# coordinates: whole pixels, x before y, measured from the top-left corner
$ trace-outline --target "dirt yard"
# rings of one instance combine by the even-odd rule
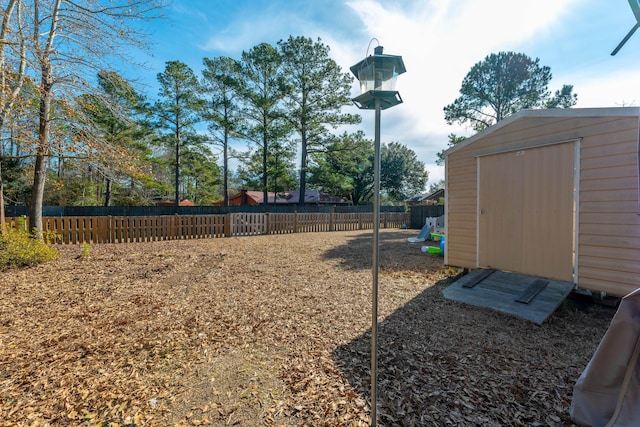
[[[371,231],[322,233],[92,246],[90,256],[81,256],[81,246],[58,247],[64,256],[55,263],[0,273],[0,426],[144,426],[203,425],[228,426],[360,426],[369,424],[369,379],[371,304]],[[457,271],[444,267],[442,258],[420,252],[420,245],[405,242],[418,230],[382,230],[380,255],[378,415],[382,426],[572,426],[568,413],[574,383],[586,365],[614,314],[615,309],[569,300],[541,326],[492,311],[445,300],[441,293]]]

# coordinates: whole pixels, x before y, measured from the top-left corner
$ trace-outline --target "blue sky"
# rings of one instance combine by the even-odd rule
[[[578,96],[578,107],[640,106],[640,30],[633,36],[616,56],[609,55],[636,22],[627,0],[384,0],[173,0],[164,20],[154,24],[152,55],[146,58],[148,69],[138,70],[136,75],[146,87],[148,95],[154,99],[157,92],[156,75],[163,70],[166,60],[181,60],[199,74],[203,57],[229,56],[238,59],[241,53],[264,41],[276,45],[278,40],[300,35],[322,40],[331,50],[330,55],[345,71],[366,56],[368,43],[375,37],[386,53],[402,56],[408,71],[399,77],[397,87],[405,103],[382,112],[381,142],[399,142],[414,150],[430,171],[430,183],[443,179],[443,168],[435,165],[436,153],[446,146],[448,133],[471,136],[470,129],[446,125],[442,108],[458,97],[461,82],[471,67],[491,53],[514,51],[539,59],[541,64],[550,67],[553,75],[549,88],[553,91],[571,83]],[[373,139],[373,112],[348,108],[361,113],[364,121],[358,127]],[[358,95],[355,82],[352,94]]]

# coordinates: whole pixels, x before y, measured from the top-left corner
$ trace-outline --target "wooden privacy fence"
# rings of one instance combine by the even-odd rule
[[[199,215],[129,216],[89,216],[43,217],[43,232],[50,236],[55,234],[57,243],[75,244],[82,243],[118,243],[207,238],[312,232],[346,231],[368,229],[373,229],[373,213],[231,213],[227,214]],[[380,212],[380,228],[397,228],[406,227],[410,220],[410,214],[403,212]],[[7,219],[8,226],[28,228],[28,219],[24,217]]]

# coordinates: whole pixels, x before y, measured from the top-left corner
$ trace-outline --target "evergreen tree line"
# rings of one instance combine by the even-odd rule
[[[180,61],[169,61],[157,76],[160,90],[151,100],[113,67],[136,67],[133,52],[150,50],[147,22],[160,18],[168,0],[3,0],[0,15],[0,226],[5,204],[29,206],[30,223],[38,233],[42,226],[42,205],[148,205],[167,198],[176,203],[187,197],[199,205],[228,200],[230,194],[243,188],[273,192],[314,188],[345,198],[355,204],[367,203],[373,196],[373,142],[360,131],[344,132],[360,122],[360,115],[344,113],[354,79],[329,57],[329,48],[319,40],[292,36],[273,45],[264,42],[242,53],[239,58],[204,58],[201,76]],[[474,65],[461,84],[460,97],[444,108],[446,123],[467,125],[479,132],[522,108],[571,108],[578,98],[570,84],[553,93],[547,88],[552,76],[549,68],[521,53],[499,52]],[[422,192],[429,176],[414,152],[399,142],[388,142],[381,149],[381,186],[383,200],[400,201]],[[461,142],[466,137],[450,134],[448,146]]]
[[[329,57],[329,48],[319,40],[291,36],[274,46],[264,42],[242,53],[240,58],[221,57],[204,58],[201,76],[180,60],[169,61],[157,77],[160,89],[154,101],[117,71],[109,68],[84,67],[82,63],[61,66],[49,77],[61,89],[52,93],[48,113],[48,138],[42,141],[44,78],[38,67],[29,72],[29,65],[42,67],[43,61],[13,48],[5,50],[7,60],[3,69],[3,94],[19,86],[11,106],[0,129],[0,164],[5,204],[32,206],[39,158],[44,164],[42,205],[146,205],[168,199],[175,203],[187,198],[201,206],[222,200],[226,205],[230,195],[243,188],[266,192],[318,189],[358,204],[369,202],[373,196],[373,142],[360,131],[340,133],[340,127],[360,123],[360,115],[341,112],[349,104],[353,78]],[[397,141],[382,146],[382,188],[385,200],[401,201],[423,191],[428,178],[424,165],[411,150]],[[3,36],[20,42],[19,24],[22,18],[6,15],[5,19],[16,32]],[[26,72],[18,71],[22,57],[27,59]],[[54,5],[50,5],[48,19],[54,21]],[[26,9],[25,2],[15,1]]]

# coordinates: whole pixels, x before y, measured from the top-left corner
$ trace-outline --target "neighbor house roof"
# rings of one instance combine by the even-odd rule
[[[336,196],[316,190],[306,190],[304,204],[348,204],[351,202]],[[230,197],[230,205],[259,205],[264,203],[264,196],[262,191],[243,190],[240,192]],[[299,201],[299,191],[296,190],[288,192],[280,192],[276,195],[272,192],[267,192],[268,204],[297,204]],[[214,205],[222,205],[222,202],[218,202]]]
[[[348,201],[339,197],[317,190],[306,190],[304,202],[306,204],[345,204],[349,203]],[[297,189],[289,192],[279,193],[276,199],[276,204],[295,204],[299,203],[300,192]]]
[[[262,191],[243,190],[235,195],[229,197],[229,205],[234,206],[250,205],[250,206],[263,204],[264,196]],[[267,195],[269,204],[273,204],[275,196],[273,192],[268,192]],[[221,206],[225,203],[223,201],[219,201],[212,204],[215,205]]]
[[[253,191],[247,190],[242,192],[246,193],[247,199],[251,199],[255,204],[264,204],[264,193],[261,191]],[[267,192],[267,203],[273,203],[274,201],[275,193],[271,192]],[[242,194],[241,192],[236,196],[241,196]]]
[[[174,206],[176,201],[172,201],[166,200],[165,201],[161,201],[156,203],[156,206]],[[189,200],[189,199],[185,199],[179,202],[179,206],[195,206],[195,203]]]
[[[407,200],[407,203],[412,204],[417,204],[426,201],[432,201],[439,202],[440,198],[444,197],[445,191],[444,189],[439,189],[431,193],[425,193],[414,197]]]

